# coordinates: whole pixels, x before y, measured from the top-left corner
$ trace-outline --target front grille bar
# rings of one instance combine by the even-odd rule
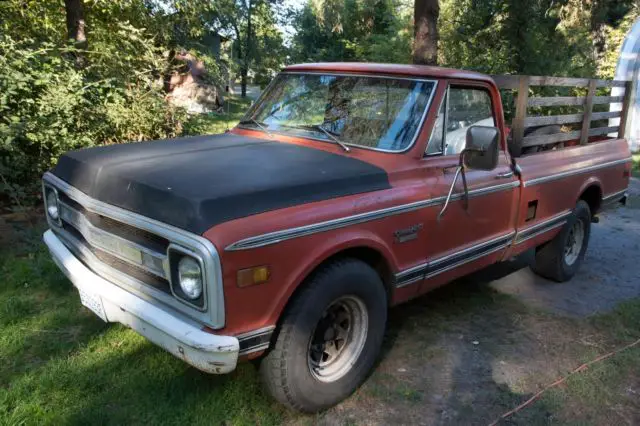
[[[163,279],[167,279],[169,267],[166,254],[159,253],[95,227],[85,216],[64,202],[60,202],[60,214],[63,221],[74,227],[91,246],[96,247],[116,257],[137,267],[145,270]]]

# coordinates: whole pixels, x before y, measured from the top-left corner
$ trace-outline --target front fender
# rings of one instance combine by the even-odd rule
[[[343,229],[338,232],[334,232],[327,238],[322,238],[322,234],[313,240],[320,243],[308,250],[298,268],[291,272],[289,282],[281,287],[281,291],[277,298],[281,302],[273,305],[269,313],[270,318],[279,318],[294,293],[304,282],[308,276],[325,262],[335,256],[350,249],[361,248],[366,248],[374,250],[380,254],[392,272],[398,272],[397,260],[393,252],[384,240],[374,233],[368,230],[356,229]]]

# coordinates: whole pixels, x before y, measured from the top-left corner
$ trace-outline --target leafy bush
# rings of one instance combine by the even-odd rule
[[[133,43],[128,50],[124,47],[100,48],[100,54],[85,53],[90,65],[81,69],[76,67],[73,58],[79,52],[47,42],[38,42],[28,39],[17,41],[6,35],[0,35],[0,164],[1,184],[5,202],[33,201],[39,195],[39,177],[56,162],[57,158],[65,151],[102,144],[172,137],[181,133],[184,112],[168,105],[154,72],[162,64],[162,56],[148,44],[136,31],[123,31],[126,37],[117,37],[123,43]]]

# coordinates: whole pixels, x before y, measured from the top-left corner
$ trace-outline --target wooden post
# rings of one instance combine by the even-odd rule
[[[627,81],[625,84],[625,91],[623,99],[623,104],[621,113],[620,118],[620,122],[618,132],[618,138],[624,138],[627,124],[628,120],[628,116],[630,108],[630,102],[632,98],[633,86],[633,81]]]
[[[518,94],[516,102],[516,111],[512,126],[513,142],[511,153],[515,158],[521,156],[523,137],[524,139],[525,121],[527,113],[529,82],[529,76],[520,76],[518,87]]]
[[[597,83],[596,79],[590,79],[588,87],[588,93],[585,101],[584,108],[584,113],[581,132],[580,137],[580,144],[583,145],[587,144],[589,139],[589,131],[591,123],[591,119],[593,107],[593,100],[595,95]]]

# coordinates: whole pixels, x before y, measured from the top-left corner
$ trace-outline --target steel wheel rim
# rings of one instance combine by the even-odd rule
[[[313,377],[322,382],[335,382],[349,372],[358,359],[365,345],[368,329],[368,310],[360,298],[351,295],[341,297],[330,304],[325,310],[314,330],[310,339],[307,355],[309,369]]]
[[[584,241],[584,225],[582,220],[577,220],[572,226],[569,232],[565,246],[564,251],[564,255],[565,263],[570,266],[574,264],[577,260],[580,254]]]

